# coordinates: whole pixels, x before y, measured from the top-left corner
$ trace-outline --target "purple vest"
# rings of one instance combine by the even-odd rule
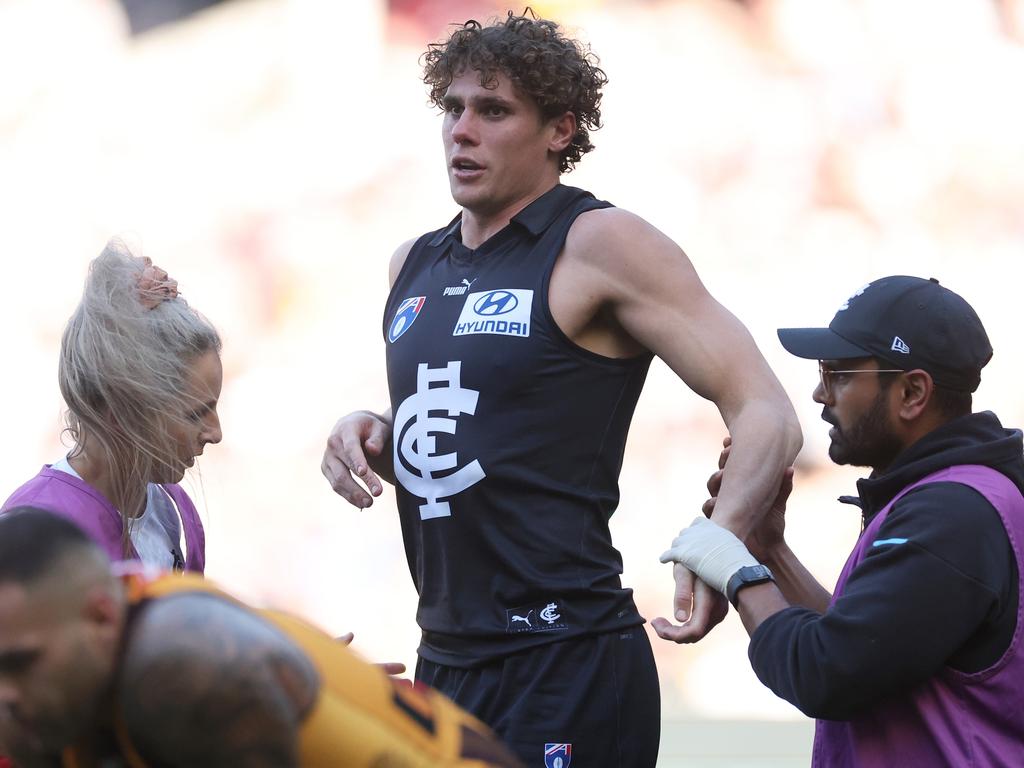
[[[31,506],[53,512],[72,521],[100,546],[114,562],[125,559],[122,545],[123,525],[120,513],[100,492],[75,476],[56,470],[46,464],[38,474],[15,491],[0,509],[0,514],[18,506]],[[192,501],[179,485],[161,485],[174,501],[181,519],[186,549],[185,570],[203,573],[205,565],[205,536],[203,527]]]
[[[1019,599],[1015,633],[1004,656],[984,671],[969,674],[945,667],[921,686],[876,705],[866,714],[848,721],[817,720],[812,765],[830,768],[949,766],[979,768],[1024,766],[1024,654],[1020,653],[1022,613]],[[893,504],[910,490],[930,482],[956,482],[973,488],[983,495],[999,513],[1016,558],[1021,597],[1024,597],[1024,498],[1018,488],[1003,474],[982,465],[959,465],[933,473],[902,490],[872,521],[861,535],[838,580],[833,601],[842,593],[844,586],[877,537],[877,533]]]

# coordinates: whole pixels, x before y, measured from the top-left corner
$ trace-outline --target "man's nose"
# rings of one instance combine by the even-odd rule
[[[452,127],[452,138],[454,142],[461,144],[476,143],[476,127],[475,120],[470,111],[466,108],[459,116]]]
[[[823,382],[819,380],[812,393],[812,398],[814,402],[824,405],[832,404],[832,397],[825,389]]]

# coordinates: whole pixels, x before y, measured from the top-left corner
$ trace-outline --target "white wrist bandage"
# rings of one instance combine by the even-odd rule
[[[684,528],[674,540],[671,548],[661,555],[660,560],[664,563],[672,561],[680,563],[696,574],[702,581],[726,595],[729,580],[741,567],[759,564],[739,539],[731,532],[702,516],[698,516],[688,528]]]

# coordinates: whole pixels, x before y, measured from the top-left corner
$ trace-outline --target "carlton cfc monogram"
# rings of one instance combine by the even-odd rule
[[[418,508],[422,520],[451,516],[449,504],[438,499],[452,496],[485,478],[485,473],[477,459],[451,473],[457,463],[457,453],[436,454],[436,433],[455,435],[457,419],[430,415],[443,410],[450,417],[475,413],[479,392],[461,387],[461,361],[452,361],[442,368],[429,368],[425,362],[417,366],[417,391],[399,405],[394,420],[394,466],[396,478],[406,490],[427,502]]]

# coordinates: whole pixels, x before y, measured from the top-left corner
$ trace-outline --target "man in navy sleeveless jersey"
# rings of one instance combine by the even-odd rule
[[[782,345],[796,356],[819,360],[820,381],[813,395],[831,429],[829,455],[835,463],[872,467],[871,477],[858,481],[859,496],[841,499],[861,506],[865,526],[831,596],[807,571],[784,542],[784,509],[791,483],[789,475],[769,515],[744,546],[733,534],[702,517],[682,532],[662,559],[684,563],[731,598],[751,636],[750,658],[756,674],[772,690],[818,720],[812,764],[832,768],[881,765],[983,767],[1024,765],[1024,661],[1020,599],[1024,556],[1024,463],[1021,430],[1004,429],[992,412],[972,413],[972,394],[993,351],[980,320],[966,300],[932,280],[897,275],[873,281],[844,303],[828,328],[780,329]],[[732,469],[726,448],[708,485],[713,494]]]
[[[717,403],[733,441],[734,476],[723,488],[715,518],[741,536],[753,529],[802,442],[792,406],[743,325],[707,293],[683,251],[644,220],[559,181],[592,147],[589,134],[600,125],[600,96],[606,78],[591,53],[549,21],[511,15],[487,27],[469,21],[425,53],[425,80],[443,113],[442,136],[452,196],[461,210],[451,222],[399,247],[390,264],[391,291],[383,317],[391,407],[380,414],[362,410],[340,419],[329,438],[322,469],[334,489],[356,507],[368,507],[385,479],[395,484],[409,565],[419,596],[417,620],[422,630],[417,678],[437,687],[492,726],[529,765],[650,768],[656,764],[660,714],[658,683],[650,646],[630,590],[621,586],[622,561],[609,536],[608,521],[618,502],[618,477],[630,420],[653,355],[661,357],[693,391]],[[725,615],[725,601],[679,566],[673,621],[655,619],[657,633],[678,643],[696,640]]]

